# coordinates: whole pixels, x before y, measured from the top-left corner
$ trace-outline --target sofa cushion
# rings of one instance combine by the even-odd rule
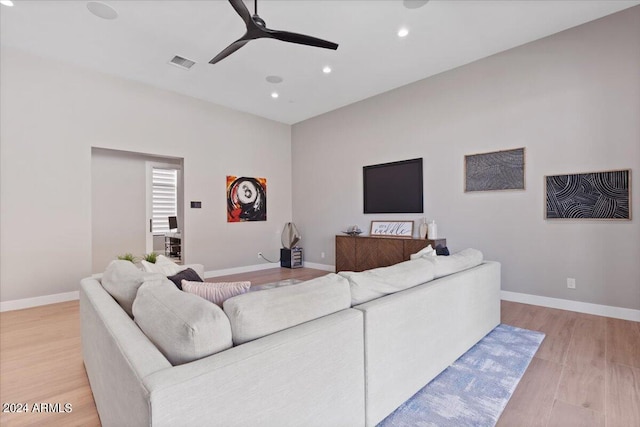
[[[232,344],[231,328],[228,320],[221,308],[197,296],[180,291],[168,279],[164,278],[147,281],[139,288],[137,296],[133,304],[134,320],[145,334],[173,365],[177,365],[190,362],[230,348]]]
[[[294,285],[264,290],[236,296],[225,301],[223,305],[225,312],[229,318],[233,334],[233,342],[238,345],[297,325],[350,307],[350,295],[348,281],[336,274],[332,273],[325,276]]]
[[[247,292],[251,285],[251,281],[233,282],[208,282],[183,280],[181,285],[183,291],[197,295],[221,307],[224,301],[234,296],[242,294]]]
[[[391,266],[378,268],[361,272],[339,272],[340,275],[348,279],[351,292],[351,304],[356,305],[424,283],[433,280],[435,271],[434,263],[435,257],[427,255],[411,260],[399,263]]]
[[[118,303],[130,317],[133,317],[132,308],[138,289],[146,279],[162,277],[157,274],[150,273],[146,273],[137,268],[132,262],[124,260],[113,260],[107,267],[101,278],[101,283],[103,287]]]
[[[448,256],[439,256],[435,257],[435,278],[446,276],[481,264],[483,260],[483,256],[482,252],[476,249],[468,248]]]
[[[187,267],[177,264],[165,256],[161,255],[158,255],[155,263],[151,263],[144,260],[141,263],[145,271],[155,273],[159,273],[165,276],[172,276],[183,270],[185,270]]]
[[[185,280],[193,282],[203,282],[203,280],[196,271],[191,268],[187,268],[181,271],[174,275],[166,277],[175,284],[178,288],[178,289],[182,290],[182,281]]]

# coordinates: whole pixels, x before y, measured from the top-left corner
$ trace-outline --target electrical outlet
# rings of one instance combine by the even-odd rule
[[[324,259],[325,257],[325,252],[321,252],[321,258]]]
[[[262,252],[258,252],[257,256],[259,260],[261,258],[262,258],[263,255]]]
[[[567,288],[572,289],[576,289],[576,279],[574,278],[567,278]]]

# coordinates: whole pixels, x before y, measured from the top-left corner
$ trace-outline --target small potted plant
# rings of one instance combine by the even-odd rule
[[[137,260],[137,259],[133,254],[129,253],[124,253],[126,254],[118,255],[117,258],[118,260],[122,260],[129,261],[135,264]]]
[[[145,255],[143,259],[148,262],[154,264],[156,263],[158,255],[156,252],[152,252],[150,253]]]

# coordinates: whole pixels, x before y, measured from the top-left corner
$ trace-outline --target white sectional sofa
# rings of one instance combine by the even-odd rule
[[[99,414],[103,426],[311,426],[336,427],[374,426],[499,324],[500,263],[485,261],[471,268],[454,255],[446,260],[442,257],[415,260],[371,272],[331,274],[302,284],[239,295],[224,302],[224,310],[199,297],[179,291],[171,281],[146,276],[139,281],[132,306],[134,319],[103,286],[99,277],[81,280],[81,322],[83,357]],[[433,279],[438,273],[455,265],[466,270]],[[176,335],[177,348],[166,348],[172,334]],[[202,276],[202,266],[191,266]],[[233,343],[227,342],[227,326]],[[211,346],[211,334],[216,335]]]

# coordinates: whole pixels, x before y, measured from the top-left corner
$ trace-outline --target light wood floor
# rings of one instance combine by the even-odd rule
[[[510,302],[502,302],[502,323],[544,332],[546,337],[498,422],[498,427],[555,426],[569,427],[574,426],[640,427],[640,323],[601,317]],[[72,403],[72,413],[0,413],[0,426],[99,426],[99,420],[82,361],[80,346],[79,305],[76,301],[22,310],[0,313],[0,399],[2,403],[28,403],[31,408],[34,403]],[[250,280],[257,285],[291,278],[308,279],[326,274],[323,270],[280,268],[208,280]]]

